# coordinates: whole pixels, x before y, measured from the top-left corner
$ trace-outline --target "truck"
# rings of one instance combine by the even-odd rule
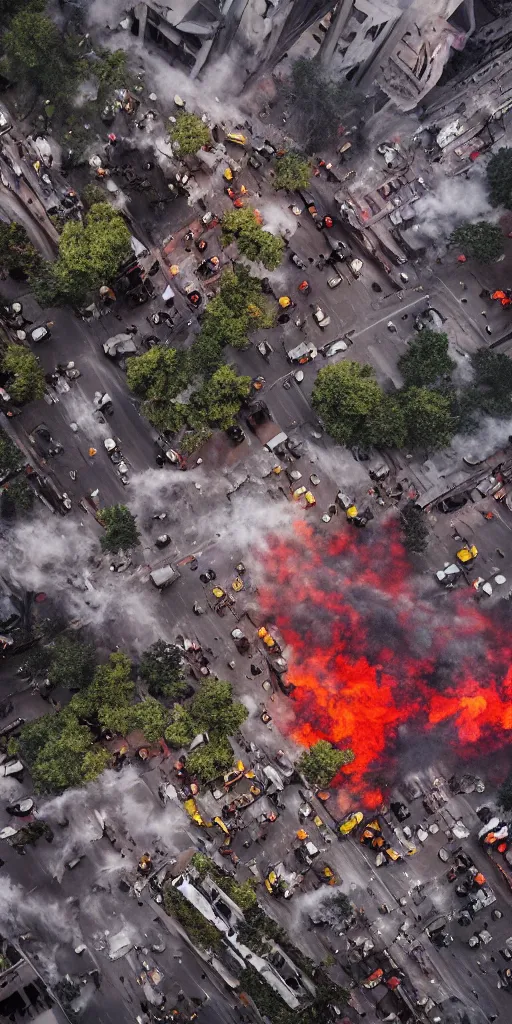
[[[150,580],[157,589],[162,590],[174,583],[180,576],[180,574],[178,570],[169,564],[151,571],[149,575]]]

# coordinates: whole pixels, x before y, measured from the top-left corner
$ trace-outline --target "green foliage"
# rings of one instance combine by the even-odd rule
[[[33,508],[35,497],[34,491],[28,482],[27,478],[24,474],[20,474],[7,482],[1,490],[0,513],[6,519],[27,513]]]
[[[500,148],[490,159],[486,169],[490,200],[494,206],[503,206],[508,209],[512,209],[512,148],[508,147],[504,148]]]
[[[97,667],[91,684],[73,697],[68,707],[80,718],[96,722],[115,731],[125,732],[128,726],[123,718],[123,728],[117,729],[115,722],[117,714],[123,715],[130,709],[135,687],[131,675],[132,667],[129,657],[121,651],[111,654],[107,662]]]
[[[226,212],[222,220],[222,245],[227,245],[236,240],[240,252],[250,260],[262,262],[265,267],[270,270],[275,270],[281,263],[284,247],[284,242],[282,238],[274,235],[262,228],[253,208],[249,207],[242,209],[233,209]]]
[[[353,904],[349,897],[344,892],[337,892],[332,899],[331,906],[334,906],[337,918],[341,921],[345,920],[350,917],[353,911]]]
[[[374,370],[370,366],[348,361],[343,361],[336,364],[325,367],[318,372],[312,391],[312,404],[321,417],[327,430],[338,444],[348,444],[370,440],[373,434],[372,419],[376,414],[382,400],[382,391],[375,378]]]
[[[411,500],[402,509],[400,513],[400,522],[404,537],[404,542],[406,549],[412,552],[421,553],[426,549],[428,536],[428,527],[426,521],[426,516],[423,510]]]
[[[424,327],[409,342],[405,354],[400,357],[398,365],[406,386],[414,385],[419,387],[436,384],[440,378],[450,374],[456,365],[448,355],[448,337],[446,333],[439,333]]]
[[[512,771],[508,773],[506,778],[498,790],[497,797],[498,806],[504,811],[509,813],[512,809]]]
[[[461,252],[483,263],[495,262],[503,252],[504,239],[501,228],[497,225],[484,221],[480,221],[476,223],[466,222],[458,226],[452,234],[449,242],[459,248]]]
[[[21,344],[9,343],[4,353],[2,364],[2,369],[11,376],[8,382],[8,390],[14,400],[21,404],[42,398],[46,387],[44,373],[37,357],[27,348]]]
[[[214,332],[206,332],[204,326],[194,343],[188,354],[188,366],[191,376],[199,375],[210,376],[223,364],[222,345],[213,337]]]
[[[8,474],[17,472],[22,466],[24,462],[24,457],[20,449],[11,440],[6,432],[0,428],[0,479],[5,478]]]
[[[87,297],[90,292],[115,278],[120,266],[130,253],[130,232],[123,219],[108,202],[100,202],[91,206],[84,222],[69,220],[64,227],[59,242],[59,256],[55,263],[44,267],[43,272],[34,278],[34,288],[36,296],[44,305],[65,304],[80,305]]]
[[[180,451],[183,456],[190,456],[195,452],[211,438],[213,432],[208,426],[202,426],[184,435],[180,443]]]
[[[186,361],[183,353],[178,353],[175,349],[155,346],[142,355],[130,358],[127,363],[127,379],[129,387],[142,400],[142,412],[158,430],[176,431],[183,423],[184,407],[173,401],[187,383]]]
[[[16,222],[6,223],[0,221],[0,263],[4,270],[16,277],[27,277],[37,273],[40,269],[43,261],[41,256],[31,242],[25,228]]]
[[[4,31],[9,21],[13,17],[26,7],[26,0],[0,0],[0,30]],[[44,10],[45,4],[45,0],[32,0],[30,7],[34,10]]]
[[[340,750],[332,746],[328,741],[320,740],[309,749],[302,754],[298,762],[298,768],[305,776],[307,780],[323,788],[327,787],[343,765],[351,763],[354,759],[353,751],[349,749]]]
[[[167,914],[176,918],[186,931],[194,945],[209,951],[218,952],[221,947],[221,935],[214,925],[207,921],[197,909],[172,885],[168,884],[164,887],[163,900],[164,907]]]
[[[108,752],[97,746],[89,729],[79,723],[78,719],[69,707],[53,715],[47,715],[23,727],[19,742],[19,754],[30,768],[36,792],[58,792],[73,786],[80,786],[96,778],[105,768],[109,760]]]
[[[219,294],[208,305],[204,314],[199,342],[208,345],[208,349],[217,353],[227,344],[240,349],[246,348],[249,343],[248,336],[250,330],[273,327],[274,315],[263,295],[260,280],[252,275],[245,267],[239,265],[232,271],[227,271],[223,274]],[[197,341],[192,350],[192,356],[198,344]],[[218,369],[216,364],[213,369]]]
[[[208,874],[218,885],[243,911],[257,905],[255,890],[257,883],[254,878],[250,878],[243,882],[239,881],[227,872],[220,869],[212,860],[198,851],[191,859],[191,864],[199,873],[200,882]]]
[[[182,654],[179,648],[162,640],[158,640],[142,654],[140,668],[140,675],[146,684],[151,695],[157,697],[164,697],[176,701],[182,698],[187,690],[187,684],[184,677],[182,663]]]
[[[69,100],[77,85],[81,72],[81,66],[74,40],[63,36],[53,21],[41,12],[41,4],[27,4],[13,16],[9,29],[3,37],[3,47],[7,62],[9,75],[32,87],[46,100]]]
[[[57,639],[49,650],[51,654],[51,663],[48,670],[48,679],[53,686],[62,686],[69,689],[82,689],[90,683],[94,672],[95,658],[95,648],[90,644],[84,643],[74,638],[63,636]]]
[[[106,196],[103,189],[93,182],[88,182],[82,191],[81,196],[82,202],[86,210],[89,210],[92,206],[106,202]]]
[[[360,108],[362,100],[356,93],[352,86],[341,78],[331,79],[327,70],[314,58],[299,57],[292,65],[292,73],[291,88],[293,100],[293,115],[296,121],[296,133],[305,146],[307,152],[324,151],[328,145],[339,141],[338,129],[342,123],[347,126],[347,117],[354,119]]]
[[[204,731],[220,736],[234,735],[248,716],[248,711],[244,704],[233,700],[232,686],[230,682],[220,680],[206,679],[195,695],[191,703],[190,712],[196,727],[196,732]]]
[[[212,738],[209,743],[196,749],[187,758],[187,771],[204,783],[210,782],[228,770],[233,765],[233,751],[228,741],[224,738],[218,739]]]
[[[104,51],[99,54],[100,58],[93,66],[93,71],[102,89],[108,90],[126,87],[129,75],[127,54],[123,49],[112,51]]]
[[[140,541],[134,517],[125,505],[115,505],[101,510],[96,516],[105,529],[105,533],[101,536],[101,544],[104,549],[114,553],[121,549],[125,550],[138,545]]]
[[[401,404],[408,436],[408,442],[411,447],[423,448],[432,451],[449,445],[454,432],[454,425],[450,399],[441,393],[422,387],[409,387],[401,393]]]
[[[290,191],[302,188],[307,188],[310,181],[311,173],[311,167],[309,162],[303,158],[297,152],[290,151],[283,156],[277,161],[275,169],[275,176],[273,180],[273,186],[276,190],[283,189]]]
[[[177,115],[176,123],[171,126],[169,134],[172,144],[177,147],[181,156],[195,153],[202,147],[206,145],[210,142],[210,132],[208,126],[202,121],[200,117],[192,113],[186,112],[182,112]]]
[[[151,696],[133,706],[130,709],[127,727],[124,731],[135,729],[140,729],[143,733],[146,740],[150,743],[154,743],[163,737],[169,718],[169,714],[165,706]]]
[[[486,349],[480,349],[470,357],[474,374],[474,381],[470,388],[474,408],[480,408],[489,415],[506,417],[512,415],[512,360],[505,354]]]
[[[190,714],[188,710],[179,704],[175,704],[172,711],[171,722],[168,726],[165,732],[165,738],[171,747],[178,749],[189,745],[194,737],[195,733],[194,725]]]
[[[191,422],[200,423],[206,422],[213,426],[225,429],[233,424],[239,411],[244,398],[249,394],[251,386],[251,379],[247,376],[239,376],[231,367],[224,365],[217,370],[213,375],[192,397],[190,405],[189,418]]]

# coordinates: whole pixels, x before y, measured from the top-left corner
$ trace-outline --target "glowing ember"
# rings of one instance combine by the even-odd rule
[[[422,731],[450,722],[454,740],[463,756],[497,748],[508,741],[512,725],[512,691],[511,646],[509,631],[476,607],[472,590],[448,593],[436,589],[426,598],[417,592],[418,581],[413,578],[394,523],[373,532],[344,529],[329,539],[302,521],[295,524],[293,538],[271,538],[263,558],[265,582],[260,589],[261,608],[268,626],[275,624],[292,651],[287,679],[296,687],[280,724],[298,743],[309,747],[320,738],[354,750],[356,761],[342,769],[335,782],[370,807],[377,807],[384,799],[379,781],[393,758],[399,726],[406,724]]]

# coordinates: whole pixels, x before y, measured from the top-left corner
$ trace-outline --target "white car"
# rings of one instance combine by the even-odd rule
[[[320,306],[315,306],[313,312],[313,316],[318,326],[323,329],[331,324],[330,316],[326,315]]]
[[[338,340],[330,344],[324,349],[323,353],[324,357],[330,357],[347,350],[348,346],[346,342],[342,340]]]
[[[343,279],[340,275],[336,275],[328,278],[327,283],[328,287],[332,289],[338,287],[342,283]]]
[[[30,339],[34,342],[40,342],[50,337],[50,332],[46,326],[40,326],[32,329],[29,333]]]

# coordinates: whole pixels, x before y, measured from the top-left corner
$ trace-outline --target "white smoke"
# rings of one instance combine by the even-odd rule
[[[455,436],[452,442],[452,447],[462,455],[474,458],[485,458],[507,446],[512,435],[512,419],[499,420],[488,416],[482,419],[479,429],[469,436],[461,434]]]
[[[497,214],[490,204],[483,177],[476,172],[467,180],[461,177],[453,178],[440,178],[431,191],[415,203],[414,210],[419,233],[433,240],[446,239],[462,221],[496,220]]]

